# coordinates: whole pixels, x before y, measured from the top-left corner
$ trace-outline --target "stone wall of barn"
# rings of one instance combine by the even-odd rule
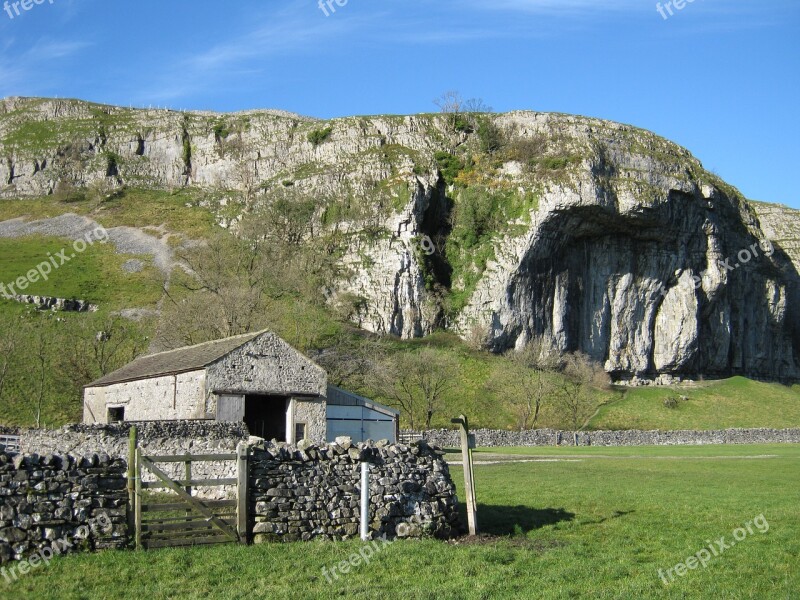
[[[271,394],[287,396],[325,396],[327,388],[327,375],[325,371],[274,334],[266,333],[232,352],[207,368],[207,389],[218,393],[227,392],[261,394]]]
[[[327,411],[326,400],[323,398],[318,400],[298,399],[294,399],[293,420],[294,425],[301,423],[305,423],[306,427],[306,439],[316,443],[324,443],[327,438]],[[298,438],[295,442],[302,442]]]
[[[108,423],[108,408],[124,408],[125,421],[187,420],[209,418],[206,412],[206,374],[204,370],[191,372],[139,380],[104,387],[86,388],[84,395],[84,423],[91,424],[97,423],[102,424]]]
[[[383,443],[353,445],[349,438],[338,438],[333,444],[318,445],[303,442],[297,446],[265,443],[251,447],[249,509],[254,542],[311,540],[316,538],[345,539],[358,536],[360,515],[361,462],[371,462],[370,491],[371,505],[370,528],[373,539],[384,536],[388,538],[433,536],[443,538],[453,535],[459,529],[456,490],[442,452],[423,442],[408,446]]]
[[[67,455],[35,455],[10,454],[0,445],[0,565],[25,558],[31,565],[54,555],[86,549],[123,548],[127,543],[126,509],[127,503],[125,461],[103,454],[93,454],[80,458]],[[7,582],[14,580],[21,574],[9,566],[1,573]]]

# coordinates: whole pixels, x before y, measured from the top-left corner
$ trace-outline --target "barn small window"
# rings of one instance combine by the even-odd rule
[[[295,443],[306,439],[307,430],[306,423],[295,423]]]
[[[124,407],[117,407],[115,408],[108,408],[108,423],[119,423],[124,422]]]

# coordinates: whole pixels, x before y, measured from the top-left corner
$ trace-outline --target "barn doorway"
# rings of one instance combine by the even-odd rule
[[[251,435],[270,440],[287,441],[287,413],[289,405],[289,398],[280,396],[271,396],[249,395],[245,399],[245,411],[244,420]]]

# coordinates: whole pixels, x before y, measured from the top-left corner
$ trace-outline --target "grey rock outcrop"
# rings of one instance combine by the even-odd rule
[[[447,183],[437,153],[452,153],[467,158],[481,153],[477,132],[455,131],[447,118],[439,115],[353,117],[324,122],[265,110],[227,115],[114,108],[72,101],[10,98],[0,102],[0,164],[1,198],[52,194],[61,185],[80,187],[101,182],[168,189],[193,186],[209,190],[236,190],[252,203],[268,191],[286,184],[321,198],[371,194],[376,181],[391,190],[393,210],[337,221],[336,226],[348,241],[342,260],[344,274],[327,292],[330,303],[352,302],[352,320],[367,330],[409,338],[423,336],[442,326],[466,336],[485,330],[488,346],[497,351],[521,347],[534,337],[546,338],[561,351],[585,351],[617,378],[740,374],[771,379],[800,378],[800,283],[796,242],[784,240],[778,212],[800,222],[800,212],[753,205],[702,166],[688,151],[651,133],[617,123],[565,115],[519,112],[487,117],[513,143],[541,143],[553,169],[531,169],[515,159],[485,168],[481,175],[489,186],[537,201],[492,236],[484,265],[443,276],[419,250],[421,236],[448,239],[452,207],[460,202],[458,189]],[[442,290],[457,290],[466,300],[448,313],[440,300]],[[37,121],[52,134],[43,141],[24,135],[29,122]],[[439,248],[437,258],[446,274],[454,262]],[[310,134],[330,125],[321,143]],[[223,225],[235,227],[236,218],[224,217]],[[321,209],[315,227],[325,227]]]
[[[68,299],[42,296],[20,295],[11,297],[14,301],[22,303],[35,305],[38,309],[62,312],[96,312],[99,308],[98,306],[82,300],[74,299]]]

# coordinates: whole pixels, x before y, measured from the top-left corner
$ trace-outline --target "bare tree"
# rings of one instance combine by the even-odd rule
[[[579,352],[565,354],[563,368],[563,381],[561,385],[561,392],[557,397],[557,410],[563,419],[575,431],[580,431],[597,409],[597,403],[594,397],[592,387],[598,380],[599,367],[593,363],[587,355]]]
[[[34,415],[35,427],[37,429],[41,428],[41,423],[45,394],[47,377],[50,358],[50,338],[41,321],[37,325],[34,331],[34,357],[36,361],[38,381]]]
[[[107,316],[83,321],[70,330],[67,338],[71,349],[65,356],[65,370],[75,386],[78,388],[119,368],[132,361],[139,356],[147,349],[148,339],[143,333],[140,325],[117,316]]]
[[[456,369],[454,362],[448,357],[442,356],[433,350],[428,348],[418,352],[402,354],[393,359],[383,361],[378,374],[382,384],[382,392],[406,413],[411,429],[415,428],[417,415],[422,411],[425,429],[430,429],[433,416],[443,408],[443,402],[447,393],[455,387]]]
[[[445,92],[438,98],[434,100],[434,104],[439,108],[442,113],[451,114],[461,113],[464,105],[464,100],[459,91],[454,90],[450,90]]]
[[[442,113],[450,114],[457,113],[486,113],[493,112],[492,107],[488,105],[480,98],[473,98],[465,99],[457,90],[449,90],[441,95],[440,97],[434,100],[434,104],[439,108]]]
[[[532,341],[521,351],[511,351],[505,355],[513,369],[504,369],[489,380],[487,389],[506,401],[515,417],[517,426],[521,430],[536,428],[543,410],[547,405],[554,405],[553,397],[557,391],[556,383],[558,376],[556,372],[560,365],[562,355],[549,342],[537,338]]]
[[[459,91],[451,90],[441,95],[440,97],[434,100],[434,104],[439,108],[440,112],[448,116],[449,125],[453,128],[459,131],[474,131],[477,125],[474,115],[481,113],[486,113],[494,111],[491,107],[484,103],[483,99],[477,98],[464,99]]]
[[[189,272],[180,277],[174,277],[170,287],[164,289],[168,302],[164,309],[158,338],[161,346],[170,348],[238,335],[249,332],[264,325],[265,299],[264,291],[269,273],[269,254],[264,250],[265,242],[237,238],[228,233],[220,233],[203,247],[183,252],[180,257]]]
[[[2,399],[6,383],[16,352],[20,335],[18,326],[9,321],[2,324],[2,335],[0,335],[0,399]]]
[[[339,387],[347,387],[352,390],[365,392],[372,387],[373,376],[379,369],[377,365],[385,361],[386,353],[384,345],[379,339],[363,339],[359,337],[347,336],[338,340],[335,345],[323,350],[315,357],[315,361],[327,371],[330,384]]]

